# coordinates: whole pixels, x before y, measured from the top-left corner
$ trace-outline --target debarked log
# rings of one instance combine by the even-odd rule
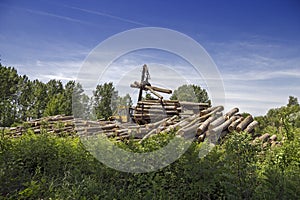
[[[228,128],[229,132],[233,132],[236,128],[238,124],[242,122],[244,119],[244,117],[240,117],[234,121],[230,124]]]
[[[237,125],[236,130],[239,132],[243,131],[253,120],[253,117],[250,115],[248,115],[241,123]]]
[[[208,115],[208,114],[212,115],[213,113],[220,112],[224,110],[224,107],[222,106],[215,106],[217,107],[212,107],[205,109],[207,110],[203,110],[200,112],[200,116]]]
[[[225,123],[222,123],[216,127],[212,128],[214,129],[209,130],[209,133],[212,134],[220,134],[227,129],[230,124],[234,121],[235,121],[237,117],[235,116],[232,117],[224,122]],[[225,134],[224,132],[222,136],[221,134],[220,137],[223,137],[223,135],[225,136]]]
[[[233,108],[233,109],[226,113],[225,116],[227,119],[228,119],[234,115],[235,113],[239,112],[239,109],[237,108]]]
[[[246,128],[244,131],[248,133],[252,132],[254,129],[258,124],[258,122],[256,121],[252,121]]]
[[[275,134],[273,135],[268,139],[271,141],[276,141],[277,140],[277,136]]]
[[[267,133],[263,134],[263,135],[259,137],[259,140],[263,141],[264,142],[265,142],[269,139],[270,135],[269,133]]]

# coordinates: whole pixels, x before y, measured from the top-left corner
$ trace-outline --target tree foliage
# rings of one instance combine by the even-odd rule
[[[186,85],[186,84],[179,87],[175,90],[174,91],[170,99],[175,100],[184,101],[204,103],[210,103],[210,101],[207,93],[205,89],[203,89],[199,86],[195,85]]]
[[[82,86],[74,81],[70,81],[64,86],[60,80],[51,80],[46,83],[36,80],[31,81],[26,75],[20,76],[14,68],[10,67],[5,67],[0,64],[0,83],[1,81],[0,90],[0,126],[10,126],[15,123],[19,123],[26,120],[40,118],[43,116],[55,115],[59,114],[72,115],[72,114],[81,116],[89,114],[86,108],[90,100],[83,92]]]
[[[112,117],[113,110],[116,110],[117,90],[116,92],[112,82],[109,83],[104,83],[103,85],[101,84],[96,86],[96,90],[93,92],[94,102],[93,100],[94,106],[94,111],[97,118],[98,119],[103,119],[101,118],[108,119],[111,115]]]

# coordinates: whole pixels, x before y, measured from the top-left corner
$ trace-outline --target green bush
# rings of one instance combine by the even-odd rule
[[[299,195],[300,168],[299,163],[299,131],[294,132],[294,140],[284,142],[282,147],[263,149],[260,144],[252,144],[248,133],[232,133],[225,139],[221,145],[217,145],[208,155],[203,158],[197,157],[203,144],[192,143],[189,149],[176,161],[170,165],[160,170],[148,173],[137,174],[121,172],[107,167],[98,161],[86,150],[78,137],[62,137],[46,134],[34,135],[30,130],[28,133],[19,138],[10,138],[2,134],[0,144],[0,194],[3,199],[279,199],[297,199]],[[159,146],[164,146],[175,135],[164,133],[148,139],[141,144],[131,140],[126,144],[121,144],[122,148],[140,152],[153,151]]]

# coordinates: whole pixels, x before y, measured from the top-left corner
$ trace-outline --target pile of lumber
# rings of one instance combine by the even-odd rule
[[[175,131],[177,136],[201,142],[205,140],[216,143],[225,136],[230,133],[235,131],[239,132],[244,131],[252,135],[254,141],[261,140],[265,146],[269,145],[273,146],[282,144],[277,139],[276,135],[265,134],[260,136],[256,135],[254,131],[258,124],[251,115],[245,116],[240,115],[238,108],[234,108],[224,114],[221,112],[224,110],[223,106],[209,107],[204,104],[199,104],[195,105],[189,104],[182,104],[176,101],[165,101],[164,104],[165,111],[174,111],[176,107],[176,114],[160,114],[162,118],[151,118],[152,122],[143,124],[131,123],[120,123],[116,121],[91,121],[79,119],[74,119],[73,116],[66,116],[60,115],[42,118],[26,122],[20,126],[9,128],[8,134],[13,137],[19,137],[29,129],[35,134],[46,133],[51,133],[62,136],[76,135],[83,136],[88,136],[101,134],[119,141],[130,139],[136,140],[141,143],[146,139],[161,132]],[[142,114],[151,114],[152,109],[155,110],[156,102],[148,100],[137,105],[144,110]],[[192,108],[196,108],[201,112],[196,111],[190,115],[181,115],[185,106],[187,106],[186,109],[193,110]],[[148,108],[149,113],[145,113]]]
[[[209,103],[202,103],[184,102],[180,102],[177,100],[144,100],[138,102],[136,107],[134,107],[133,120],[138,124],[146,124],[163,119],[164,118],[171,117],[175,115],[179,116],[180,113],[181,117],[188,116],[193,114],[197,114],[201,111],[209,107]]]
[[[33,120],[26,122],[21,125],[14,127],[8,128],[8,134],[13,137],[17,137],[22,135],[23,134],[29,129],[35,134],[46,133],[52,133],[57,135],[66,136],[75,135],[76,133],[74,128],[75,128],[74,120],[73,116],[70,116],[59,115],[55,116],[45,117],[44,118]]]
[[[258,122],[253,120],[253,116],[249,115],[245,118],[239,113],[239,109],[235,108],[223,115],[222,112],[224,110],[223,106],[218,106],[214,107],[209,107],[205,109],[204,108],[198,113],[182,117],[178,111],[177,115],[167,116],[150,123],[144,124],[122,124],[114,122],[106,122],[101,126],[97,123],[87,122],[84,124],[77,125],[77,131],[79,135],[92,135],[103,134],[109,137],[113,137],[117,140],[122,140],[130,138],[138,140],[141,142],[150,137],[161,132],[168,132],[172,130],[176,130],[176,135],[201,142],[206,138],[212,141],[223,137],[230,132],[237,131],[245,131],[255,136],[254,129],[258,124]],[[172,105],[166,103],[165,107],[171,106],[183,109],[177,106],[179,102],[170,102]],[[142,104],[146,107],[147,104]],[[151,101],[147,102],[151,104]]]

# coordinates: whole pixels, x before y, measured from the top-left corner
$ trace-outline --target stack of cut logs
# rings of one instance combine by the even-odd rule
[[[222,114],[223,106],[217,106],[203,109],[198,113],[187,116],[181,116],[180,111],[174,115],[166,116],[164,118],[145,124],[120,123],[115,121],[90,121],[79,119],[75,119],[71,116],[61,116],[61,115],[43,118],[27,122],[20,126],[11,128],[8,132],[11,136],[16,137],[21,136],[29,127],[35,134],[44,133],[51,133],[64,136],[77,134],[81,137],[101,134],[119,141],[130,139],[136,140],[141,143],[146,139],[161,132],[175,131],[177,136],[182,137],[200,142],[203,142],[205,139],[216,143],[227,134],[231,132],[238,131],[236,132],[244,131],[252,135],[253,140],[258,139],[273,146],[282,143],[277,141],[276,135],[265,134],[261,136],[255,134],[254,129],[258,124],[251,115],[244,117],[238,113],[239,109],[235,108],[224,114]],[[164,107],[171,106],[182,109],[183,105],[179,106],[179,102],[168,102]],[[174,105],[169,105],[168,103],[172,103]]]
[[[177,100],[145,100],[143,101],[139,101],[134,109],[133,119],[136,123],[141,124],[148,124],[148,123],[160,120],[164,118],[170,117],[172,116],[181,114],[181,118],[185,115],[197,114],[201,111],[209,107],[209,103],[200,103],[184,102],[180,102]]]
[[[270,140],[264,139],[269,136],[257,136],[254,131],[258,124],[251,115],[244,117],[238,113],[240,109],[235,108],[223,115],[223,106],[218,106],[214,107],[211,107],[201,110],[200,113],[182,117],[180,113],[172,116],[168,116],[155,122],[141,125],[137,124],[122,124],[114,122],[105,121],[101,122],[76,122],[77,132],[80,136],[86,136],[102,134],[119,141],[125,140],[130,138],[141,143],[146,139],[161,132],[168,132],[174,130],[177,136],[182,137],[200,142],[202,142],[206,139],[212,142],[217,143],[227,134],[235,131],[239,132],[244,131],[252,135],[254,141],[257,137],[257,139],[268,142],[272,144],[279,144],[279,142],[273,142],[277,139],[275,135],[270,138]]]
[[[17,137],[22,135],[24,133],[29,129],[31,129],[32,130],[34,134],[47,133],[52,133],[57,135],[66,136],[75,135],[76,133],[74,129],[75,128],[73,116],[70,116],[58,115],[56,116],[44,117],[44,118],[33,120],[26,122],[19,126],[15,127],[8,128],[8,134],[13,137]]]

